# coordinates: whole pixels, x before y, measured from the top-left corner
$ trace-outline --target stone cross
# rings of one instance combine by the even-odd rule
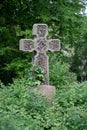
[[[31,52],[35,50],[37,53],[34,58],[34,63],[39,66],[43,69],[44,69],[45,73],[44,75],[45,79],[44,85],[45,84],[49,85],[49,71],[48,56],[46,55],[46,51],[49,50],[53,52],[55,51],[59,51],[60,49],[60,40],[58,39],[53,39],[47,40],[46,37],[48,34],[48,26],[45,24],[34,24],[33,27],[33,35],[35,36],[34,40],[30,39],[21,39],[20,42],[20,50],[24,51],[28,51]]]

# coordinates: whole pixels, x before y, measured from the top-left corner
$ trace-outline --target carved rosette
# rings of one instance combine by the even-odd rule
[[[39,53],[46,53],[46,52],[48,49],[48,45],[46,40],[44,39],[39,38],[36,42],[35,47],[36,52]]]
[[[46,37],[48,34],[48,26],[45,24],[34,24],[33,27],[33,35],[37,36],[38,37]]]
[[[50,40],[49,41],[49,50],[53,52],[54,51],[59,51],[60,49],[60,40],[58,39],[52,39]]]
[[[34,44],[33,40],[29,39],[21,39],[20,42],[20,50],[32,52],[34,49]]]
[[[46,33],[47,29],[46,31],[46,25],[38,25],[37,28],[37,33],[39,37],[44,37]]]

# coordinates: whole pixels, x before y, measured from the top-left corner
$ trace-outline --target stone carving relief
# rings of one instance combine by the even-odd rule
[[[46,31],[46,25],[38,25],[37,28],[37,33],[39,37],[44,37],[46,33],[47,29]]]
[[[44,39],[38,39],[35,47],[36,47],[36,48],[37,53],[45,53],[47,49],[48,45],[47,46],[47,41]]]
[[[52,51],[59,51],[60,49],[60,43],[59,45],[60,41],[57,39],[52,39],[54,40],[50,40],[49,45],[49,50]]]
[[[46,55],[42,53],[38,53],[35,57],[35,63],[39,65],[40,67],[41,65],[41,67],[45,72],[44,76],[45,78],[45,84],[49,84],[49,70],[48,65],[49,67],[48,62],[48,56],[46,56]]]
[[[31,40],[26,39],[22,39],[21,41],[20,39],[20,50],[26,51],[30,51],[30,52],[34,50],[34,42]]]

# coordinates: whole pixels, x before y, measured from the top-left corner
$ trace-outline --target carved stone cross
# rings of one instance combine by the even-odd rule
[[[45,73],[44,75],[45,79],[45,83],[43,83],[49,85],[49,71],[48,56],[46,55],[46,51],[49,50],[53,52],[54,51],[59,51],[60,49],[60,40],[58,39],[54,39],[46,40],[46,36],[48,35],[48,26],[45,24],[34,24],[33,27],[33,35],[35,36],[34,40],[30,39],[21,39],[20,42],[20,50],[24,51],[28,51],[31,52],[35,50],[37,53],[34,58],[34,63],[41,67],[43,70],[44,68]]]

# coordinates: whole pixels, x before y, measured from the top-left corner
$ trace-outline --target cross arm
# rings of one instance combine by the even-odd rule
[[[49,46],[48,50],[53,51],[51,52],[55,51],[59,51],[60,49],[60,40],[58,39],[52,39],[50,40],[49,41]]]
[[[34,41],[30,39],[21,39],[20,42],[19,46],[20,50],[25,51],[27,51],[32,52],[34,49]]]

